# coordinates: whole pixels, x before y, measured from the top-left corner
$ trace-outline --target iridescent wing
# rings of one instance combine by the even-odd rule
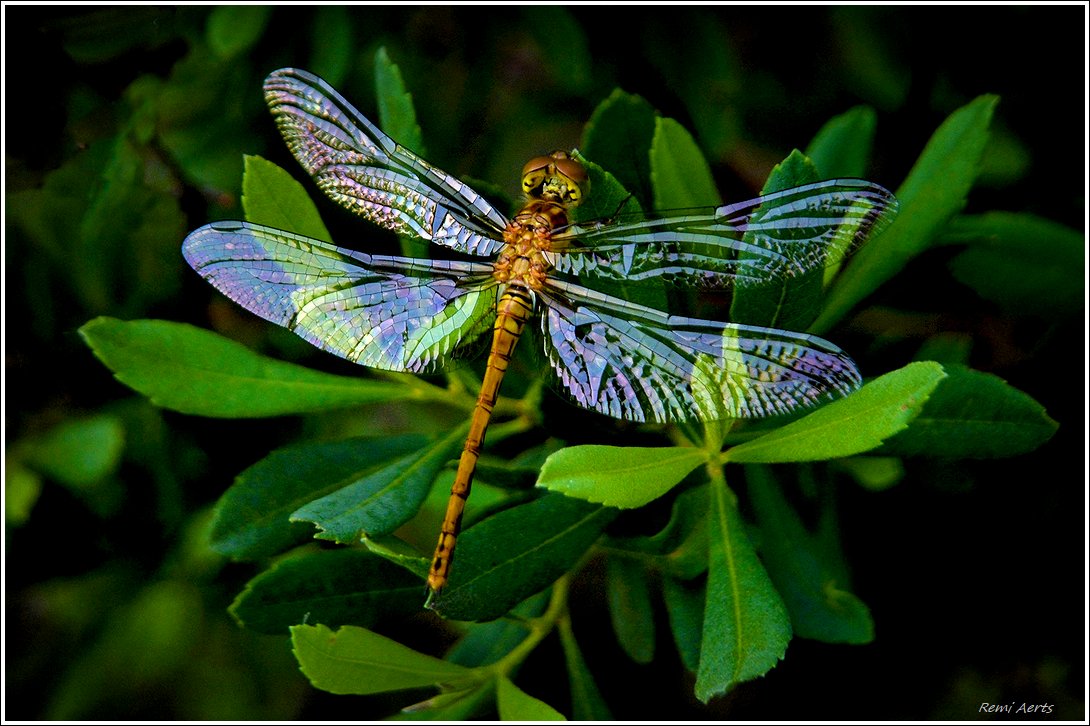
[[[264,84],[265,97],[284,138],[297,160],[331,198],[368,220],[400,234],[411,235],[466,254],[493,255],[501,246],[506,219],[475,191],[452,176],[432,166],[384,134],[323,80],[302,70],[287,68],[270,73]]]
[[[800,274],[837,263],[864,240],[887,226],[896,214],[897,200],[887,189],[864,180],[837,179],[800,186],[743,202],[717,207],[712,213],[669,217],[588,228],[573,227],[553,237],[561,250],[552,254],[553,273],[570,282],[595,278],[634,282],[653,280],[679,285],[723,289],[737,282],[759,283]]]
[[[853,362],[839,348],[817,337],[779,330],[674,316],[575,285],[554,281],[538,297],[544,303],[540,318],[546,357],[569,398],[582,407],[626,420],[656,422],[750,418],[786,413],[849,393],[860,385],[860,375]]]
[[[497,288],[491,276],[492,265],[479,262],[430,260],[364,254],[277,229],[241,222],[215,222],[192,232],[183,243],[183,255],[192,267],[229,298],[267,320],[287,328],[319,348],[365,366],[394,371],[434,372],[451,358],[475,354],[480,348],[474,344],[494,322]]]

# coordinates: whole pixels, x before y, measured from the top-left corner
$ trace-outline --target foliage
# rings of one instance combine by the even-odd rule
[[[850,490],[876,499],[921,486],[917,470],[971,480],[974,462],[1027,454],[1050,442],[1058,427],[1037,398],[1048,391],[1028,374],[1013,385],[972,359],[980,340],[948,335],[941,322],[913,327],[917,314],[898,294],[899,279],[938,279],[960,290],[954,300],[988,301],[1012,319],[1070,321],[1079,313],[1083,287],[1069,271],[1084,259],[1082,235],[1035,212],[963,210],[1000,165],[992,158],[1004,103],[988,92],[944,106],[947,118],[907,146],[898,220],[831,275],[780,288],[739,290],[729,303],[732,319],[822,333],[852,351],[872,377],[852,396],[790,419],[637,431],[594,417],[590,436],[554,410],[529,359],[517,358],[496,410],[449,589],[425,612],[423,577],[479,378],[474,367],[437,379],[380,375],[332,362],[218,300],[183,267],[177,247],[186,231],[209,218],[244,218],[367,250],[382,237],[320,202],[271,134],[258,91],[263,73],[289,63],[320,73],[362,107],[373,97],[385,129],[439,165],[480,149],[450,149],[473,128],[459,102],[473,86],[428,88],[426,61],[373,35],[365,49],[351,47],[361,18],[342,6],[309,10],[225,7],[87,14],[83,31],[62,24],[65,53],[85,64],[183,46],[163,70],[128,79],[124,106],[102,120],[103,99],[84,86],[67,98],[71,144],[38,184],[9,184],[9,275],[44,293],[15,308],[26,324],[15,333],[43,345],[73,327],[101,364],[92,365],[70,334],[65,357],[88,360],[77,381],[101,390],[104,367],[141,397],[105,402],[97,391],[77,416],[47,394],[19,392],[20,424],[6,451],[8,544],[28,548],[36,521],[49,519],[61,491],[98,523],[80,531],[83,541],[121,536],[136,555],[128,561],[76,563],[28,590],[57,618],[52,627],[79,642],[79,654],[53,681],[42,718],[112,718],[130,693],[150,694],[125,713],[161,718],[163,697],[190,704],[168,712],[182,718],[295,718],[306,689],[296,669],[320,692],[367,696],[367,714],[452,719],[487,715],[509,720],[600,719],[631,713],[607,684],[602,639],[586,622],[588,588],[633,667],[684,666],[686,692],[715,710],[806,641],[859,645],[882,639],[842,545],[840,500]],[[718,16],[684,15],[692,48],[646,29],[646,47],[669,46],[659,70],[681,97],[668,114],[611,78],[589,73],[583,19],[558,8],[530,8],[519,28],[586,105],[578,148],[595,165],[598,216],[609,217],[631,198],[647,209],[716,205],[726,166],[764,191],[837,175],[875,176],[887,115],[907,97],[872,77],[893,60],[853,65],[857,87],[886,89],[823,124],[808,114],[806,133],[776,145],[781,164],[743,169],[755,145],[741,120],[775,104],[775,91],[761,84],[745,99],[736,51],[719,42]],[[491,147],[525,155],[563,125],[507,122],[490,126]],[[318,39],[309,55],[277,52],[286,28]],[[712,46],[703,87],[688,78],[694,54]],[[163,36],[119,31],[144,16]],[[840,25],[853,28],[870,16],[844,11]],[[482,162],[482,177],[506,180]]]

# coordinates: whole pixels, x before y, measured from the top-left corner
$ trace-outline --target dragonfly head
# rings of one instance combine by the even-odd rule
[[[565,151],[555,151],[548,156],[541,156],[530,160],[524,167],[522,174],[522,189],[529,198],[551,201],[567,206],[577,206],[589,190],[589,177],[584,166]]]

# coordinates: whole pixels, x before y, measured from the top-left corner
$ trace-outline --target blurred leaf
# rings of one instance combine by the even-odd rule
[[[508,677],[500,675],[497,681],[497,703],[500,719],[506,721],[532,722],[556,720],[566,720],[564,716],[546,703],[529,695],[516,686]]]
[[[985,214],[956,217],[941,233],[939,244],[967,244],[968,248],[950,261],[949,266],[955,278],[972,288],[983,297],[999,304],[1008,312],[1017,315],[1036,315],[1048,318],[1074,315],[1081,310],[1084,302],[1085,282],[1084,277],[1071,272],[1085,268],[1086,255],[1085,236],[1078,231],[1031,214],[1000,212],[990,212]]]
[[[672,634],[683,664],[689,672],[695,673],[699,666],[702,638],[703,621],[706,598],[705,581],[686,581],[667,576],[662,578],[663,595]]]
[[[678,8],[678,12],[670,14],[669,21],[644,27],[648,30],[637,41],[646,57],[655,57],[655,66],[668,88],[683,101],[703,147],[712,159],[724,159],[731,154],[742,136],[740,109],[756,94],[771,85],[768,79],[754,78],[754,69],[746,67],[740,59],[730,31],[719,18],[707,13],[689,12],[687,8]]]
[[[247,63],[219,58],[200,45],[194,45],[187,56],[173,66],[166,82],[161,85],[155,103],[157,111],[159,140],[189,181],[208,196],[234,198],[238,193],[243,172],[242,153],[260,153],[262,144],[253,130],[263,108],[260,84],[253,79]],[[269,130],[273,127],[271,120],[266,120]]]
[[[843,566],[828,564],[819,545],[805,528],[795,511],[788,505],[769,469],[764,466],[752,465],[747,467],[748,492],[761,533],[761,556],[770,576],[786,605],[794,632],[799,636],[830,643],[869,644],[874,638],[874,624],[867,606],[847,589],[849,583],[837,580]]]
[[[124,428],[117,417],[105,413],[86,418],[69,420],[55,427],[40,437],[26,442],[25,459],[32,467],[75,490],[90,490],[101,480],[117,470],[125,444]]]
[[[446,618],[455,620],[488,621],[502,616],[519,602],[545,588],[576,564],[600,535],[601,531],[616,515],[616,510],[555,494],[545,494],[526,503],[505,509],[478,522],[461,533],[450,583],[432,607]]]
[[[184,233],[184,220],[176,199],[167,188],[145,183],[145,175],[151,174],[157,162],[123,135],[94,143],[86,150],[77,154],[46,176],[43,187],[10,195],[6,209],[46,258],[36,257],[33,264],[53,263],[45,272],[57,274],[76,297],[84,309],[93,313],[139,311],[178,292],[181,272],[177,264],[177,242]]]
[[[313,23],[311,29],[311,56],[306,68],[323,79],[333,87],[339,87],[347,75],[350,65],[350,60],[354,47],[353,16],[344,5],[323,5],[315,9]]]
[[[207,41],[213,52],[224,59],[230,59],[244,52],[256,43],[263,33],[271,11],[271,7],[258,5],[225,5],[214,7],[208,18],[206,30]]]
[[[29,518],[32,510],[39,497],[42,487],[41,479],[37,474],[26,467],[9,450],[5,455],[3,488],[4,496],[5,520],[9,526],[18,526],[24,524]]]
[[[286,634],[290,626],[301,624],[321,624],[332,627],[344,625],[373,626],[383,615],[409,613],[421,607],[424,600],[422,580],[405,570],[363,550],[346,548],[306,553],[281,560],[249,582],[230,608],[230,612],[241,625],[256,631],[269,634]]]
[[[242,200],[246,221],[265,225],[328,242],[332,239],[320,216],[316,207],[303,186],[282,168],[258,156],[244,155],[243,193]]]
[[[760,437],[729,449],[724,454],[726,461],[741,463],[775,463],[822,460],[850,456],[868,451],[880,445],[884,440],[905,429],[920,412],[931,394],[946,375],[936,362],[917,362],[879,377],[847,397],[833,402],[804,417]]]
[[[135,50],[156,48],[176,37],[178,30],[176,26],[174,8],[136,5],[118,7],[96,8],[87,5],[77,14],[59,17],[44,24],[43,30],[59,34],[65,52],[77,63],[98,64],[115,59]]]
[[[633,192],[643,208],[653,207],[653,199],[648,184],[650,176],[650,151],[655,130],[656,111],[647,101],[638,95],[628,94],[618,88],[596,107],[584,129],[581,147],[585,156],[610,172],[624,188]]]
[[[199,593],[193,585],[175,581],[154,582],[138,592],[132,600],[111,613],[103,631],[95,642],[71,661],[49,703],[46,719],[55,720],[73,720],[144,694],[157,685],[165,685],[177,671],[185,665],[190,654],[200,643],[202,605]]]
[[[664,210],[716,206],[720,203],[720,197],[708,164],[697,144],[687,130],[673,119],[657,117],[655,121],[655,130],[650,153],[650,169],[655,209]]]
[[[217,334],[186,324],[154,320],[122,321],[100,316],[81,327],[80,334],[96,355],[115,375],[118,380],[151,399],[156,405],[189,414],[229,418],[261,417],[300,413],[412,398],[414,389],[388,381],[379,382],[322,373],[262,356]]]
[[[866,172],[871,153],[876,125],[876,114],[871,106],[859,105],[829,120],[817,133],[806,149],[805,156],[809,158],[816,168],[820,179],[845,178],[862,178]]]
[[[375,86],[381,129],[403,146],[422,157],[426,155],[421,129],[418,124],[411,94],[407,91],[398,66],[391,61],[385,47],[380,47],[376,53],[374,64]]]
[[[538,486],[566,495],[613,507],[634,508],[642,506],[666,493],[694,469],[703,464],[707,457],[700,449],[676,447],[623,447],[587,445],[564,448],[548,457],[538,479]]]
[[[888,34],[882,31],[882,26],[892,21],[885,9],[834,7],[831,23],[836,38],[833,46],[840,51],[839,63],[844,67],[843,75],[846,82],[858,95],[884,110],[898,109],[905,103],[912,79],[911,68],[906,66],[894,53],[893,44],[886,42]]]
[[[879,448],[877,453],[902,456],[917,455],[956,458],[984,458],[1016,456],[1035,449],[1050,439],[1059,426],[1034,399],[996,376],[960,366],[946,367],[948,376],[935,389],[909,427],[889,439]]]
[[[572,706],[572,721],[611,721],[612,716],[585,661],[580,648],[568,621],[561,621],[558,629],[568,675]]]
[[[900,458],[879,456],[859,456],[843,459],[838,462],[837,467],[845,471],[861,486],[872,491],[882,491],[899,483],[904,478],[905,470]]]
[[[988,140],[988,128],[998,97],[984,94],[949,116],[934,134],[896,194],[900,205],[899,214],[891,226],[857,252],[829,293],[824,311],[810,329],[819,334],[829,329],[855,305],[900,271],[908,261],[933,244],[936,235],[953,215],[961,210],[978,171],[981,155]]]
[[[931,360],[944,365],[967,365],[972,348],[973,340],[970,334],[959,332],[948,331],[937,333],[928,337],[920,346],[912,358],[917,361]]]
[[[258,559],[275,554],[312,537],[315,529],[308,523],[292,523],[289,518],[293,512],[314,499],[341,488],[351,482],[388,467],[389,463],[418,452],[428,442],[424,436],[410,434],[396,437],[358,438],[334,442],[300,444],[279,449],[241,473],[217,503],[210,537],[213,550],[237,560]]]
[[[730,492],[722,482],[711,484],[710,549],[706,599],[702,629],[702,643],[694,693],[703,703],[726,692],[738,683],[764,675],[783,657],[792,633],[790,620],[784,604],[755,553]]]
[[[819,266],[802,274],[791,274],[765,281],[759,279],[749,280],[743,276],[736,281],[730,311],[730,320],[735,323],[792,330],[804,330],[815,319],[821,304],[823,289],[823,267]],[[765,195],[818,181],[818,174],[813,162],[796,149],[785,160],[773,168],[760,194]],[[748,230],[743,234],[743,243],[755,249],[764,247],[764,242],[755,232]],[[782,263],[789,268],[793,261],[789,255],[805,256],[808,252],[805,245],[794,245]],[[770,212],[762,205],[754,214],[751,226],[758,227],[764,215]],[[754,254],[743,249],[738,255],[740,265],[745,266],[744,260],[755,260]],[[763,268],[767,263],[757,258],[756,265]]]
[[[606,588],[610,619],[619,644],[628,656],[637,663],[646,664],[653,660],[655,645],[655,626],[646,567],[642,563],[623,557],[609,557],[606,563]]]
[[[346,544],[357,543],[362,535],[381,536],[390,533],[412,518],[429,492],[437,474],[460,450],[468,430],[468,422],[451,430],[444,438],[431,442],[381,468],[359,475],[341,476],[335,491],[307,503],[291,514],[291,521],[311,521],[320,529],[315,538]],[[369,457],[364,456],[360,463],[368,461]]]
[[[418,652],[378,634],[359,627],[345,626],[335,631],[323,626],[296,625],[291,628],[293,649],[302,671],[314,687],[331,693],[364,695],[453,683],[467,683],[475,679],[471,670]]]
[[[588,45],[588,40],[581,24],[574,19],[569,9],[562,5],[525,5],[522,10],[525,17],[525,26],[540,46],[543,57],[549,60],[548,68],[555,82],[573,95],[581,95],[589,89],[591,82],[592,57]]]

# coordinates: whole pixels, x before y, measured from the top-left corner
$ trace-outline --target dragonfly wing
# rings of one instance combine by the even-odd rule
[[[888,225],[896,214],[897,200],[886,188],[863,180],[836,179],[795,187],[744,202],[717,207],[712,214],[674,216],[595,228],[573,228],[554,237],[563,249],[550,257],[557,273],[569,280],[597,278],[635,282],[653,280],[680,285],[722,289],[738,281],[757,283],[797,275],[838,262],[864,240]]]
[[[478,352],[475,343],[494,321],[496,293],[490,264],[368,255],[276,229],[242,222],[215,222],[194,231],[183,242],[183,255],[192,267],[228,297],[263,318],[291,330],[315,346],[362,365],[393,371],[426,372],[436,370],[451,358]]]
[[[565,390],[576,404],[617,418],[658,422],[759,417],[785,413],[849,393],[860,385],[860,375],[851,359],[834,345],[817,337],[778,330],[675,316],[583,288],[558,282],[542,293],[542,329],[546,356]]]
[[[302,70],[287,68],[273,72],[264,83],[265,98],[293,155],[331,198],[368,220],[400,234],[412,235],[467,254],[492,255],[502,246],[501,235],[508,221],[473,189],[410,152],[388,137],[323,80]]]

